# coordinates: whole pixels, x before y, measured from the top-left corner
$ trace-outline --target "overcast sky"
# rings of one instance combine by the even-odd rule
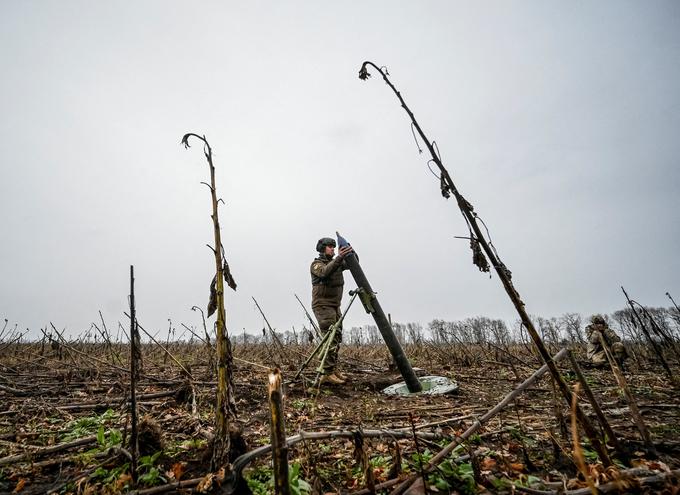
[[[206,244],[213,243],[207,168],[198,140],[189,151],[179,145],[184,132],[204,133],[213,147],[218,193],[227,203],[220,210],[224,247],[239,289],[226,295],[228,330],[260,333],[263,323],[250,297],[255,296],[277,330],[300,329],[306,321],[294,293],[308,304],[311,294],[309,267],[317,239],[339,230],[354,246],[384,309],[397,321],[453,320],[478,315],[514,320],[516,314],[497,277],[481,274],[470,260],[466,226],[453,200],[444,200],[414,142],[407,117],[394,95],[376,75],[365,83],[356,77],[364,59],[386,67],[428,136],[437,142],[454,182],[484,220],[530,313],[553,317],[566,312],[611,312],[624,306],[621,284],[642,304],[669,306],[666,291],[680,301],[680,3],[676,1],[322,2],[75,2],[0,2],[0,167],[0,317],[36,336],[50,322],[74,335],[86,331],[102,312],[109,327],[128,326],[129,265],[135,265],[137,309],[140,323],[149,330],[200,325],[200,316],[189,308],[206,305],[215,261]],[[352,308],[345,327],[372,323],[359,305]],[[355,287],[347,272],[346,290]]]

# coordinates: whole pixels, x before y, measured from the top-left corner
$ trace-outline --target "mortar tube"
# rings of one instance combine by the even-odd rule
[[[370,299],[370,306],[364,305],[365,309],[371,314],[391,354],[393,359],[403,378],[410,393],[422,392],[422,386],[416,375],[399,342],[370,284],[359,263],[358,257],[353,251],[343,258],[352,275],[357,285],[358,289],[364,293],[363,302],[365,297]],[[351,245],[340,234],[336,232],[339,248]]]

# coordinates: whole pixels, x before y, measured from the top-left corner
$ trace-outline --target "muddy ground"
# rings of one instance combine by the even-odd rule
[[[460,385],[455,393],[439,396],[388,397],[380,390],[400,379],[383,346],[342,346],[342,370],[350,377],[346,385],[314,387],[307,381],[290,382],[312,347],[287,344],[280,353],[273,345],[249,344],[234,347],[238,422],[248,451],[270,442],[267,376],[273,363],[280,365],[285,383],[286,434],[343,431],[343,437],[305,440],[290,447],[289,456],[293,493],[368,493],[377,485],[376,493],[388,493],[394,486],[381,490],[380,485],[422,474],[409,493],[550,493],[589,487],[575,464],[570,407],[562,397],[557,398],[547,373],[455,450],[432,472],[421,472],[424,464],[541,366],[537,358],[519,346],[508,355],[470,346],[465,353],[428,344],[407,347],[407,353],[418,373],[448,376]],[[233,486],[228,476],[208,474],[216,382],[207,350],[202,344],[170,343],[169,356],[157,346],[145,345],[143,374],[137,390],[142,429],[139,480],[133,487],[127,443],[129,437],[127,349],[124,345],[73,343],[54,349],[38,344],[0,344],[0,493],[158,493],[186,493],[212,486],[217,490]],[[621,440],[623,451],[617,454],[609,447],[615,465],[605,469],[580,429],[581,451],[589,478],[606,492],[678,493],[678,481],[671,471],[680,469],[680,393],[652,357],[629,362],[625,375],[658,454],[646,450],[626,399],[610,370],[584,368],[585,375],[611,426]],[[270,453],[254,458],[243,472],[253,493],[272,493]],[[597,426],[593,410],[581,392],[578,401]],[[577,382],[566,361],[559,363],[570,385]],[[191,374],[191,382],[173,357]],[[680,374],[676,363],[672,373]]]

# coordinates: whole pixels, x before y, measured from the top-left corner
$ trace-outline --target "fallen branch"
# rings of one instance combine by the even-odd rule
[[[190,488],[196,487],[203,479],[203,477],[175,482],[146,489],[139,490],[135,490],[128,492],[128,495],[152,495],[174,491],[179,489]]]
[[[302,441],[315,440],[321,440],[335,438],[353,438],[357,430],[333,430],[322,432],[305,432],[301,430],[299,434],[287,438],[286,445],[290,447]],[[267,454],[272,451],[272,446],[268,444],[253,450],[237,458],[233,464],[233,471],[238,477],[247,464],[258,457]],[[413,434],[410,428],[406,428],[395,430],[362,430],[363,437],[372,437],[379,438],[383,437],[398,438],[412,438]],[[438,439],[442,436],[434,433],[428,433],[418,432],[418,437],[429,439]]]
[[[268,444],[246,453],[234,460],[228,480],[224,484],[227,493],[233,493],[239,479],[244,468],[255,459],[272,452],[272,446]],[[357,430],[334,430],[318,432],[306,432],[302,431],[297,435],[286,438],[286,446],[290,447],[302,441],[315,440],[322,440],[336,438],[354,438]],[[131,491],[129,495],[151,495],[170,492],[179,488],[190,488],[198,485],[203,478],[196,478],[155,487],[143,490]],[[406,438],[412,438],[413,434],[410,428],[393,430],[362,430],[363,437],[378,438],[388,437],[393,439]],[[431,433],[418,432],[417,437],[425,439],[441,439],[442,435]]]
[[[11,395],[22,397],[33,395],[42,395],[42,391],[36,391],[28,392],[30,391],[21,390],[0,384],[0,391],[3,391]]]
[[[12,464],[23,460],[29,457],[33,456],[50,454],[77,447],[90,444],[97,442],[97,435],[91,435],[73,441],[45,447],[31,446],[25,446],[29,451],[0,458],[0,466]]]

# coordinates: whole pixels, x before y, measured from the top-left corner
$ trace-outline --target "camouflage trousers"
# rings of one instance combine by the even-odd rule
[[[592,364],[599,367],[603,367],[608,363],[605,352],[600,345],[589,349],[588,356]],[[611,346],[612,355],[617,363],[621,364],[627,356],[627,353],[624,345],[620,342],[614,342]]]
[[[330,327],[338,321],[341,315],[340,307],[324,306],[312,309],[317,320],[321,334],[324,336],[330,331]],[[341,326],[336,329],[335,334],[324,363],[323,374],[332,374],[337,364],[339,348],[342,341],[342,328]]]

